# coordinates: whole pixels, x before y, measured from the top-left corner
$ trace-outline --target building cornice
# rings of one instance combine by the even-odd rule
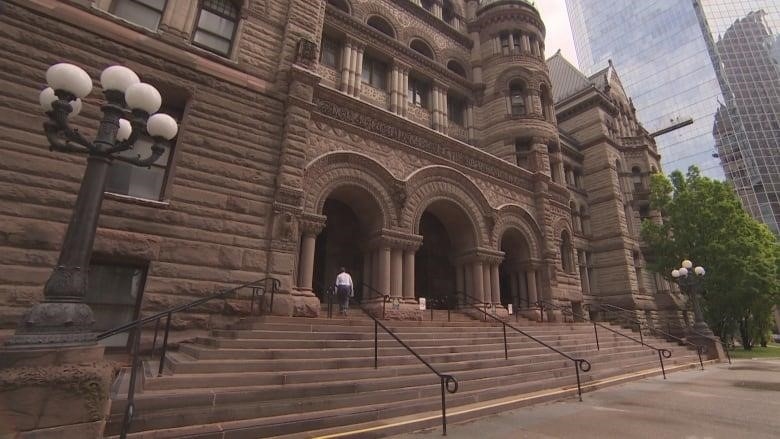
[[[449,25],[441,19],[435,16],[421,7],[407,0],[392,0],[392,2],[416,17],[422,20],[427,24],[433,27],[438,31],[446,35],[459,43],[469,49],[473,49],[473,40],[467,35]],[[465,22],[465,17],[460,18]]]

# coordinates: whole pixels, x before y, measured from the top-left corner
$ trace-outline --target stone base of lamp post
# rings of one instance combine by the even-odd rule
[[[703,356],[709,359],[724,362],[728,360],[723,347],[719,338],[716,336],[707,328],[708,334],[697,330],[697,334],[690,333],[686,336],[686,340],[697,345],[705,347],[704,348]]]
[[[91,308],[83,302],[60,302],[49,301],[36,304],[23,315],[15,333],[6,343],[7,347],[31,348],[33,349],[50,345],[62,347],[94,344],[96,335],[93,331],[94,317]]]
[[[540,309],[535,307],[524,309],[519,311],[520,315],[532,321],[537,322],[541,321],[542,315]]]

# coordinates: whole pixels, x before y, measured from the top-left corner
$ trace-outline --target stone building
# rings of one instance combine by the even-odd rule
[[[658,216],[647,207],[648,175],[659,168],[655,145],[642,128],[612,66],[587,79],[558,55],[544,62],[545,26],[532,3],[520,0],[143,0],[8,0],[0,17],[0,102],[5,116],[0,123],[3,157],[0,175],[0,326],[10,331],[23,311],[42,298],[42,287],[54,265],[83,171],[84,157],[50,152],[40,125],[44,117],[36,102],[48,65],[64,61],[83,66],[95,79],[107,65],[125,64],[162,91],[165,110],[179,118],[180,130],[172,150],[147,170],[114,165],[109,180],[91,267],[89,300],[103,328],[270,274],[283,282],[272,312],[285,315],[314,316],[320,312],[319,296],[332,282],[340,265],[348,268],[368,299],[377,292],[393,297],[395,317],[418,318],[417,298],[435,299],[462,290],[505,315],[508,303],[531,317],[539,316],[534,304],[541,298],[578,310],[593,300],[650,311],[675,307],[666,282],[646,270],[638,235],[640,219]],[[101,99],[98,84],[72,123],[88,135],[94,134]],[[176,328],[203,328],[230,318],[207,308],[173,320]],[[249,302],[238,298],[230,302],[235,313],[247,311]]]

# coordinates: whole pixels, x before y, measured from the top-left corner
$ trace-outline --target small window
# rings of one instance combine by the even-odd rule
[[[419,107],[425,108],[429,108],[428,103],[428,97],[430,90],[430,86],[422,80],[410,77],[409,76],[408,86],[408,100],[409,104]]]
[[[103,331],[112,329],[135,320],[140,297],[144,286],[146,269],[143,267],[127,265],[106,265],[95,263],[90,264],[85,302],[93,309],[95,321],[94,330]],[[101,343],[113,347],[122,347],[127,346],[129,333],[125,332],[108,338]]]
[[[644,185],[643,184],[643,180],[640,168],[636,166],[632,168],[632,179],[634,187],[635,190],[638,191],[642,190]]]
[[[113,193],[151,200],[160,200],[163,196],[171,160],[178,136],[169,142],[170,146],[156,162],[147,168],[141,167],[115,160],[110,167],[106,183],[105,192]],[[120,153],[121,156],[132,157],[148,157],[151,153],[151,147],[154,142],[150,136],[143,134],[138,139],[132,149]],[[183,112],[183,105],[177,108],[168,106],[159,111],[169,114],[180,124]],[[165,97],[162,102],[166,102]],[[179,130],[181,134],[181,125]]]
[[[466,100],[460,97],[452,95],[448,95],[447,99],[448,115],[448,120],[453,123],[459,125],[464,126],[464,116],[466,109]]]
[[[320,55],[320,63],[335,69],[339,67],[339,61],[341,50],[341,46],[340,42],[334,40],[326,37],[324,37],[322,41],[322,47]]]
[[[196,30],[192,41],[197,45],[220,55],[229,56],[232,46],[238,19],[238,9],[232,0],[203,0]]]
[[[528,167],[528,156],[531,151],[531,143],[532,143],[530,139],[515,139],[515,145],[516,165],[523,167]]]
[[[387,86],[387,70],[388,72],[387,64],[364,54],[362,70],[362,81],[370,85],[375,88],[386,90]]]
[[[112,5],[111,13],[128,21],[152,30],[157,30],[166,4],[166,0],[116,0]]]
[[[510,99],[511,113],[513,116],[522,115],[526,114],[525,91],[525,88],[523,84],[517,81],[510,83]]]

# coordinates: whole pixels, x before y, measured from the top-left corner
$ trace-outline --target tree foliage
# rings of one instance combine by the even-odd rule
[[[651,207],[662,212],[664,222],[660,224],[647,220],[642,223],[642,236],[654,257],[650,267],[671,280],[670,270],[678,268],[684,258],[706,268],[702,292],[705,315],[710,327],[721,337],[730,337],[738,331],[744,347],[749,350],[755,341],[764,342],[771,325],[772,307],[780,302],[780,246],[777,239],[765,225],[756,221],[744,211],[734,191],[728,184],[701,176],[698,169],[693,165],[685,176],[677,170],[668,178],[660,174],[653,175],[651,182]]]

